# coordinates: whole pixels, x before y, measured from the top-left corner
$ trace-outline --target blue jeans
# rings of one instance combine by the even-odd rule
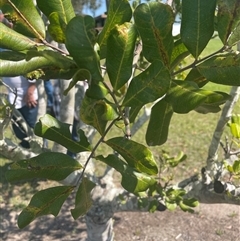
[[[20,112],[27,123],[31,128],[34,128],[35,124],[36,124],[38,111],[38,106],[29,108],[28,106],[23,106],[22,108],[18,109],[16,109]],[[12,124],[13,130],[18,139],[20,139],[21,140],[20,145],[25,148],[30,148],[30,145],[28,141],[23,139],[27,137],[27,134],[24,129],[16,118],[17,117],[13,116],[13,119],[16,124],[14,123]]]
[[[53,107],[53,86],[50,80],[46,80],[48,81],[44,81],[44,86],[47,97],[47,107]]]

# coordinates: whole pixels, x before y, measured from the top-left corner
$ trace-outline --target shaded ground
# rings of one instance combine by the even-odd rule
[[[147,241],[170,241],[174,240],[183,241],[240,241],[240,206],[228,205],[224,204],[210,205],[202,204],[195,214],[190,214],[180,211],[172,212],[168,211],[162,212],[157,212],[152,214],[146,213],[136,213],[128,212],[118,213],[114,215],[115,239],[117,241],[130,241],[134,240]],[[63,208],[60,215],[56,218],[50,216],[42,217],[35,221],[26,228],[22,230],[17,229],[17,217],[18,213],[15,211],[11,211],[11,207],[1,204],[1,220],[0,224],[1,234],[0,239],[6,241],[28,241],[32,240],[37,241],[84,241],[86,237],[86,226],[83,218],[76,221],[73,220],[68,210],[68,202]]]

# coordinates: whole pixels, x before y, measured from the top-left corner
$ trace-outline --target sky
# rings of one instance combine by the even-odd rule
[[[96,10],[95,15],[96,16],[98,16],[104,13],[105,11],[106,13],[106,7],[105,0],[102,0],[102,4],[100,8]],[[175,23],[173,26],[173,35],[175,35],[179,34],[180,30],[180,24]],[[84,14],[92,15],[92,13],[89,9],[85,8],[83,11]],[[144,2],[143,0],[142,2]]]
[[[105,0],[101,0],[102,3],[100,8],[96,10],[95,15],[96,16],[98,16],[104,13],[105,11],[106,13],[106,7]],[[84,8],[83,11],[84,14],[92,15],[92,13],[88,8]]]

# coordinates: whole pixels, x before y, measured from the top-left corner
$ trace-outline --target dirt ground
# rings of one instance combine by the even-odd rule
[[[185,213],[179,210],[172,212],[168,211],[151,213],[138,213],[130,212],[116,213],[114,217],[115,241],[130,241],[134,240],[147,241],[219,241],[240,241],[240,206],[223,204],[201,204],[194,214]],[[36,220],[23,230],[19,230],[17,226],[17,217],[18,213],[15,211],[11,211],[11,207],[1,204],[0,240],[9,241],[82,241],[86,240],[86,226],[83,218],[76,221],[73,220],[68,210],[68,202],[63,207],[61,212],[57,218],[50,216],[42,217]]]

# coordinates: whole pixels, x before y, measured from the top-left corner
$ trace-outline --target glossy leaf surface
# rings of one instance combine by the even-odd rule
[[[50,14],[49,17],[50,24],[48,25],[48,29],[49,33],[53,39],[55,41],[61,43],[65,43],[66,36],[65,35],[66,25],[61,18],[57,12],[54,12]]]
[[[83,69],[87,69],[91,73],[93,81],[101,81],[102,79],[100,68],[100,64],[98,54],[95,48],[96,42],[96,37],[95,22],[93,18],[89,16],[77,16],[71,20],[67,26],[66,31],[66,46],[69,52],[73,58],[76,62],[79,68]]]
[[[90,98],[89,99],[86,95],[82,102],[80,110],[80,117],[83,122],[94,127],[102,136],[104,132],[107,124],[107,122],[106,115],[108,111],[106,102],[103,100],[98,100]],[[109,112],[109,116],[110,120],[112,118],[113,110]]]
[[[57,186],[59,187],[54,187],[39,191],[32,198],[28,206],[25,208],[23,210],[20,214],[18,218],[18,224],[19,228],[24,228],[34,220],[39,217],[45,215],[51,214],[55,216],[55,218],[58,214],[63,204],[67,198],[71,193],[73,191],[74,187],[68,186]]]
[[[171,78],[168,69],[163,65],[161,61],[155,60],[146,70],[135,77],[132,80],[127,91],[123,104],[125,106],[142,106],[147,103],[152,102],[161,97],[166,93],[170,85]]]
[[[62,153],[47,152],[39,154],[38,156],[29,159],[23,160],[18,161],[11,164],[10,169],[6,173],[6,177],[8,181],[17,181],[35,178],[46,178],[50,180],[54,180],[59,181],[65,178],[71,173],[82,168],[82,166],[77,161],[73,159],[69,156]]]
[[[62,21],[67,24],[74,16],[75,18],[75,13],[73,8],[72,5],[71,0],[53,0],[49,1],[41,0],[37,0],[37,5],[42,12],[47,16],[54,12],[57,12]]]
[[[72,140],[72,135],[70,131],[70,124],[63,123],[59,121],[53,117],[47,114],[43,116],[45,117],[41,117],[39,121],[35,126],[35,134],[39,136],[58,143],[65,147],[72,152],[76,153],[86,151],[91,151],[91,147],[83,131],[80,128],[79,133],[80,141],[77,142]]]
[[[135,46],[136,36],[137,38],[137,33],[135,27],[130,23],[126,23],[122,25],[118,25],[112,30],[107,42],[107,46],[108,46],[107,50],[106,65],[109,78],[113,88],[116,92],[119,89],[128,81],[132,74],[132,65]]]
[[[95,184],[91,181],[86,178],[83,178],[79,187],[76,194],[75,203],[75,208],[71,210],[72,217],[76,220],[79,217],[83,215],[85,215],[92,205],[92,201],[90,193],[95,186]]]
[[[185,81],[190,81],[195,82],[198,86],[200,88],[207,84],[209,81],[201,74],[197,68],[192,68],[194,69],[191,69],[187,76],[186,75]]]
[[[59,77],[67,79],[71,78],[77,70],[77,67],[74,61],[69,57],[64,56],[57,52],[53,51],[46,47],[40,46],[34,48],[27,51],[26,54],[13,51],[5,51],[1,52],[0,57],[0,62],[1,66],[0,71],[0,76],[13,76],[22,75],[26,76],[30,79],[39,79],[39,78],[48,80],[52,77],[56,78]]]
[[[146,141],[149,146],[161,145],[165,143],[167,141],[169,125],[170,125],[171,118],[173,114],[172,106],[163,99],[164,100],[161,100],[152,107],[150,118],[147,129],[146,136]]]
[[[223,55],[215,56],[205,61],[197,67],[197,68],[202,75],[208,80],[215,83],[220,84],[234,86],[239,86],[240,84],[240,78],[239,80],[240,72],[240,55],[230,54],[228,55]]]
[[[106,141],[107,142],[105,143],[111,147],[123,157],[129,165],[129,166],[133,167],[140,172],[142,172],[150,175],[154,175],[158,173],[158,168],[152,153],[151,152],[148,148],[141,144],[133,141],[126,138],[120,137],[115,137],[117,138],[113,138]]]
[[[171,57],[171,69],[175,68],[179,63],[180,65],[180,62],[190,54],[186,47],[185,46],[182,42],[180,38],[179,40],[177,40],[174,44],[174,46]]]
[[[45,26],[43,21],[32,0],[23,0],[25,1],[13,0],[10,1],[6,0],[0,0],[0,8],[9,20],[13,22],[13,29],[18,32],[32,38],[44,39],[45,37]]]
[[[182,10],[181,33],[181,37],[182,41],[188,49],[191,54],[197,59],[211,38],[213,34],[214,30],[214,17],[216,4],[216,0],[182,0]]]
[[[179,113],[187,113],[192,110],[193,110],[199,106],[203,103],[207,103],[223,104],[229,97],[226,93],[209,91],[208,90],[200,89],[198,87],[195,83],[186,81],[173,81],[170,89],[166,97],[166,101],[170,103],[172,105],[174,112]]]
[[[229,45],[231,46],[235,44],[240,41],[240,22],[239,22],[235,29],[233,31],[230,37],[229,36],[228,45]]]
[[[21,51],[30,49],[34,47],[36,43],[30,39],[23,35],[11,29],[0,22],[0,30],[1,28],[0,37],[0,47],[3,48],[10,49],[16,51]]]
[[[116,170],[121,173],[122,177],[121,183],[123,187],[124,188],[128,191],[136,194],[140,192],[146,191],[148,188],[156,183],[156,180],[152,177],[144,173],[140,173],[135,169],[129,166],[119,158],[115,155],[109,155],[105,158],[102,156],[97,156],[96,159],[97,159],[112,167]]]
[[[147,4],[140,4],[136,9],[134,13],[135,24],[138,30],[142,40],[143,44],[143,53],[145,58],[150,62],[152,62],[157,59],[160,60],[167,66],[169,65],[172,51],[173,47],[172,26],[174,19],[173,12],[170,6],[162,3],[156,2],[152,2]]]
[[[240,22],[240,1],[238,0],[227,0],[229,1],[222,0],[218,0],[218,5],[217,24],[217,28],[219,36],[223,43],[227,45],[229,37],[231,33],[236,27]],[[237,39],[234,41],[231,40],[231,44],[233,42],[237,43]]]
[[[105,58],[106,56],[107,44],[107,40],[109,36],[112,29],[117,25],[121,25],[126,22],[130,21],[132,17],[132,10],[130,5],[128,1],[126,0],[112,0],[110,1],[109,2],[109,7],[107,15],[108,16],[105,22],[104,27],[99,35],[98,39],[98,43],[100,47],[101,58]]]

